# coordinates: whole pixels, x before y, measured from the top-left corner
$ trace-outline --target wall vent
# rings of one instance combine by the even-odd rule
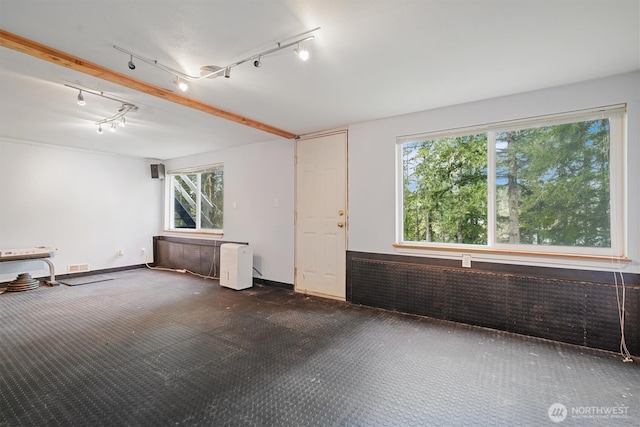
[[[84,263],[86,264],[82,264],[68,265],[67,273],[71,273],[88,272],[90,271],[90,267],[88,263]]]

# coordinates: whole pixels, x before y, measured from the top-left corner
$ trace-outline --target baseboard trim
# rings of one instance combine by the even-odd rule
[[[146,264],[139,264],[135,265],[125,266],[97,270],[93,270],[88,272],[75,273],[67,274],[56,274],[56,280],[60,279],[82,277],[87,276],[107,274],[144,268],[146,268]],[[35,279],[42,280],[48,280],[50,276],[42,276]]]

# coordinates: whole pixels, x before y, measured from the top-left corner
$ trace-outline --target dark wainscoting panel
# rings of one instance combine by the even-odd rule
[[[176,269],[185,269],[203,275],[218,277],[220,269],[220,245],[226,243],[236,243],[247,244],[246,242],[242,242],[186,238],[167,236],[154,236],[153,240],[154,258],[154,266]]]
[[[463,271],[455,269],[446,269],[442,272],[445,277],[445,285],[449,294],[449,299],[451,306],[451,314],[449,320],[464,323],[505,330],[507,324],[507,320],[504,314],[507,310],[507,294],[508,284],[504,277],[496,274],[488,273],[479,274],[469,271]]]
[[[487,263],[476,263],[472,269],[458,267],[461,262],[417,257],[347,252],[347,299],[354,303],[485,327],[612,351],[619,351],[621,337],[614,274],[609,272],[581,271],[539,267],[500,266]],[[636,356],[640,356],[640,274],[625,274],[626,296],[625,336],[628,350]],[[620,298],[622,289],[619,285]]]

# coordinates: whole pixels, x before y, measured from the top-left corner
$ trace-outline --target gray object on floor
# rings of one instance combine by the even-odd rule
[[[10,282],[6,288],[5,292],[17,292],[31,290],[36,289],[40,286],[40,282],[32,277],[29,273],[23,273],[18,275],[18,277],[14,281]]]
[[[75,277],[71,277],[59,279],[57,282],[68,286],[75,286],[89,284],[114,280],[117,277],[106,275],[86,275],[88,276]]]
[[[414,425],[418,426],[497,425],[640,425],[640,364],[621,362],[619,355],[564,344],[301,295],[283,289],[258,286],[239,292],[219,286],[217,282],[177,273],[143,270],[118,274],[118,280],[85,286],[46,288],[4,295],[0,299],[0,426],[86,425],[289,426],[345,426]],[[609,411],[608,418],[588,418],[585,411]],[[564,423],[554,424],[551,417],[566,416]]]

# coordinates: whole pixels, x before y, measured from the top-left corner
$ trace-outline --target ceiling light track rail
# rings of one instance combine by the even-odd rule
[[[102,97],[111,100],[124,104],[129,102],[107,95],[104,92],[77,86],[65,83],[64,85],[65,87],[69,87],[80,91]]]
[[[184,73],[178,70],[171,68],[160,63],[154,59],[147,58],[139,54],[135,53],[123,48],[116,45],[113,45],[114,48],[126,54],[131,58],[129,62],[129,68],[133,70],[136,68],[133,64],[133,58],[139,60],[155,67],[159,69],[175,76],[178,76],[186,80],[195,80],[199,79]]]
[[[85,93],[94,95],[120,103],[121,105],[116,114],[114,115],[95,122],[95,125],[98,126],[97,131],[100,135],[103,132],[102,125],[110,125],[110,130],[115,132],[118,126],[125,126],[126,121],[125,117],[128,113],[137,111],[138,107],[132,103],[107,95],[103,92],[76,86],[64,83],[65,86],[79,91],[78,98],[78,104],[84,106],[86,103],[82,94]]]
[[[61,66],[107,81],[171,102],[206,113],[219,118],[230,121],[284,138],[291,139],[295,138],[296,134],[256,120],[214,106],[179,94],[107,68],[87,60],[6,31],[0,28],[0,46],[20,52],[51,63]]]
[[[230,74],[231,69],[247,62],[254,61],[254,67],[260,67],[262,58],[282,50],[295,46],[294,52],[305,62],[308,58],[308,51],[301,48],[301,44],[316,37],[310,33],[320,30],[321,27],[317,27],[277,43],[276,47],[269,49],[260,52],[225,66],[207,65],[200,68],[200,76],[194,76],[175,69],[165,65],[154,59],[149,58],[116,45],[112,45],[115,49],[128,55],[130,59],[127,66],[132,70],[136,68],[132,58],[134,58],[157,68],[176,77],[176,84],[201,80],[207,78],[214,78],[223,75],[228,78]],[[183,83],[181,90],[185,91],[186,87]],[[294,41],[285,42],[292,39]]]

